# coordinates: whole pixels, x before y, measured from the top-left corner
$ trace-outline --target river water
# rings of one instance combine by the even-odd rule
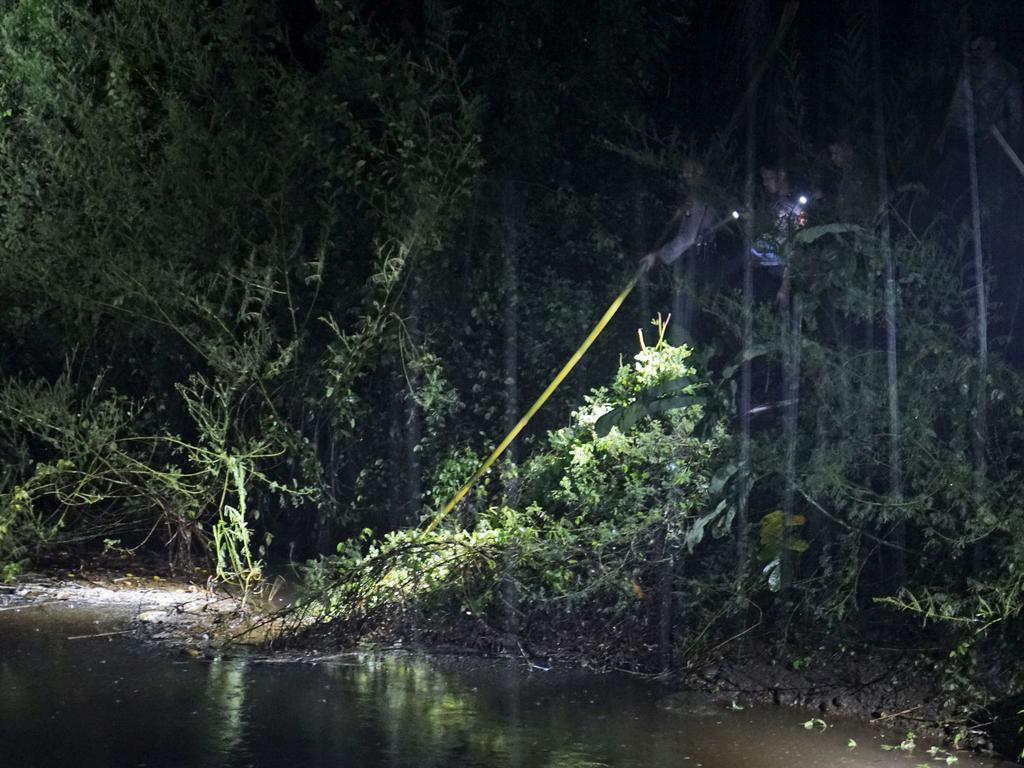
[[[688,699],[683,707],[668,708],[663,688],[631,678],[533,671],[431,660],[409,654],[354,657],[314,664],[243,659],[204,660],[170,654],[117,635],[96,636],[119,628],[117,617],[62,605],[0,611],[0,768],[157,768],[321,768],[435,767],[586,768],[614,766],[645,768],[786,768],[942,765],[919,749],[913,754],[887,752],[880,746],[903,738],[867,725],[828,720],[828,729],[806,730],[802,724],[814,714],[776,707],[731,710]],[[990,766],[996,763],[961,755],[958,766]]]

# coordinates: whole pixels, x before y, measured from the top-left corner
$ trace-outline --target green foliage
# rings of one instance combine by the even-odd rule
[[[685,364],[691,352],[685,347],[673,348],[664,342],[668,322],[662,322],[659,317],[657,324],[659,338],[655,347],[646,347],[641,336],[642,351],[637,355],[632,369],[621,367],[612,387],[611,400],[614,407],[599,417],[593,426],[598,437],[605,439],[613,428],[625,433],[642,420],[692,405],[702,405],[703,401],[694,395],[695,389],[690,378],[693,371]]]
[[[165,528],[175,564],[190,570],[192,552],[214,546],[218,578],[250,587],[261,571],[249,547],[249,523],[259,516],[246,506],[247,490],[255,483],[277,487],[255,464],[273,457],[268,440],[237,444],[232,436],[235,414],[230,393],[195,376],[179,388],[200,438],[194,444],[170,433],[146,434],[155,425],[144,403],[136,403],[110,392],[101,378],[93,382],[91,394],[81,401],[68,373],[54,384],[9,382],[0,392],[0,413],[10,420],[6,431],[37,459],[33,465],[28,461],[0,492],[0,559],[14,564],[48,548],[66,547],[82,541],[118,536],[139,546],[158,528]],[[278,489],[293,495],[310,492],[304,489]]]
[[[523,626],[536,627],[532,643],[554,641],[544,634],[581,618],[606,632],[603,645],[588,645],[586,652],[602,660],[627,651],[631,644],[643,643],[652,619],[648,591],[653,592],[660,561],[686,545],[693,552],[713,525],[721,536],[727,529],[728,504],[716,504],[734,467],[715,478],[713,471],[724,435],[721,425],[713,426],[710,437],[698,436],[694,428],[703,419],[702,406],[691,399],[680,407],[646,413],[625,427],[612,426],[602,434],[595,427],[602,415],[645,399],[669,383],[695,396],[701,387],[689,362],[690,349],[670,346],[661,338],[655,346],[644,347],[631,364],[621,366],[610,388],[594,389],[566,427],[548,433],[548,449],[536,452],[516,474],[506,467],[503,482],[517,484],[520,504],[494,503],[476,515],[471,531],[461,527],[421,535],[416,529],[341,543],[338,555],[315,566],[310,575],[320,592],[320,619],[357,634],[383,629],[400,634],[405,626],[442,634],[456,626],[460,617],[494,634],[504,619],[500,591],[511,559]],[[452,458],[435,493],[453,491],[475,467],[473,456],[460,453]],[[483,503],[486,491],[477,491],[477,503]]]
[[[916,744],[913,733],[908,733],[905,739],[898,745],[882,744],[881,748],[886,751],[890,751],[901,750],[907,752],[911,752],[916,748]]]
[[[792,515],[787,519],[782,510],[775,510],[764,515],[761,519],[759,529],[759,558],[764,564],[762,573],[767,576],[769,588],[775,593],[781,588],[782,564],[786,552],[802,553],[808,549],[809,544],[805,539],[794,538],[791,532],[787,532],[787,528],[796,529],[806,524],[806,518],[801,515]]]
[[[4,422],[5,448],[19,456],[0,490],[0,561],[18,563],[48,547],[105,532],[135,530],[146,522],[139,515],[139,509],[160,499],[160,491],[150,482],[143,462],[147,449],[130,441],[130,429],[142,406],[121,397],[105,396],[102,379],[96,379],[88,396],[79,401],[67,373],[52,384],[9,382],[0,390],[0,412]]]
[[[934,92],[950,50],[941,34],[931,62],[895,66],[886,104],[895,196],[875,199],[868,38],[860,7],[842,3],[843,33],[827,57],[836,86],[826,97],[810,87],[817,53],[787,41],[762,81],[762,146],[828,192],[782,250],[802,311],[795,486],[786,490],[779,305],[761,290],[776,277],[758,272],[754,348],[738,361],[742,323],[733,235],[688,256],[684,289],[699,313],[688,330],[705,356],[699,380],[688,350],[656,341],[625,367],[616,360],[638,321],[626,308],[517,444],[519,464],[491,472],[434,539],[398,529],[444,503],[479,464],[503,424],[561,365],[687,193],[731,211],[741,195],[734,135],[713,135],[741,90],[733,56],[710,62],[695,31],[720,11],[672,1],[612,2],[567,15],[538,0],[427,9],[421,23],[399,28],[346,2],[318,2],[308,23],[281,17],[278,4],[239,0],[197,6],[144,0],[15,0],[0,9],[0,352],[0,565],[4,578],[50,552],[160,546],[183,568],[202,555],[222,578],[250,586],[269,557],[313,554],[365,528],[374,530],[321,567],[330,613],[444,625],[451,615],[493,634],[516,591],[520,623],[534,636],[577,633],[576,615],[617,649],[650,647],[661,578],[685,623],[703,629],[742,598],[787,609],[787,622],[834,625],[877,603],[947,627],[957,670],[968,670],[981,638],[1019,631],[1024,487],[1024,378],[999,356],[1006,341],[993,336],[987,395],[990,430],[984,483],[973,470],[972,419],[977,375],[968,227],[948,217],[955,206],[917,185],[921,128],[905,94]],[[742,363],[753,369],[751,525],[758,545],[737,580],[735,553],[710,541],[735,529],[732,485],[739,454],[721,424],[736,414]],[[882,253],[876,227],[880,201],[888,206],[899,296],[897,342],[903,481],[899,496],[889,490]],[[680,281],[661,270],[648,275],[646,303],[657,308],[676,302]],[[849,141],[850,153],[842,169],[826,160],[818,139]],[[983,231],[1013,242],[1013,231],[986,206]],[[824,114],[846,128],[836,136],[805,136]],[[774,596],[784,557],[795,566],[781,599]],[[954,29],[952,12],[935,8],[933,30]],[[756,203],[749,220],[772,227],[776,216]]]
[[[1001,448],[991,452],[984,501],[979,498],[972,465],[971,414],[966,405],[974,373],[973,342],[962,333],[970,287],[959,267],[962,234],[933,221],[923,232],[906,223],[892,231],[901,297],[898,354],[902,434],[903,495],[897,504],[889,495],[883,456],[887,455],[887,405],[878,244],[872,232],[858,223],[831,222],[807,227],[786,242],[794,289],[800,293],[804,308],[794,521],[802,521],[800,538],[789,537],[801,550],[795,594],[815,620],[839,622],[876,597],[888,596],[887,604],[933,619],[946,617],[969,633],[1017,618],[1019,538],[1009,532],[1021,523],[1020,512],[1010,501],[1020,493],[1022,477],[1015,463],[1024,423],[1003,399],[1022,385],[1020,374],[997,362],[990,383],[990,423]],[[762,533],[761,565],[770,579],[776,571],[770,551],[785,542],[781,515],[783,450],[781,423],[766,415],[755,425],[754,465],[760,473],[752,489]],[[882,558],[891,568],[897,556],[891,536],[896,523],[906,526],[912,550],[904,555],[911,568],[909,584],[892,585],[875,578],[868,553],[881,546]],[[757,346],[766,353],[754,363],[763,369],[781,358],[777,313],[763,306],[756,318]],[[970,574],[969,554],[984,550],[989,561],[983,573]],[[727,323],[734,323],[738,307],[724,304]],[[777,407],[768,400],[760,409],[770,415]]]
[[[289,34],[270,5],[240,0],[205,8],[149,3],[19,0],[0,11],[0,61],[6,74],[0,93],[0,295],[3,299],[3,351],[13,370],[42,391],[60,388],[49,401],[55,411],[22,423],[10,396],[0,417],[19,428],[4,436],[0,450],[18,459],[4,478],[4,540],[11,541],[0,561],[56,543],[56,534],[74,521],[74,539],[118,536],[121,528],[159,528],[179,563],[212,542],[221,575],[246,580],[259,569],[247,538],[255,525],[279,525],[256,511],[297,509],[317,527],[339,516],[335,484],[347,447],[370,407],[359,388],[366,373],[378,366],[382,341],[399,335],[397,298],[411,262],[436,251],[453,225],[478,167],[477,102],[466,94],[443,35],[419,58],[374,35],[345,4],[323,4],[318,10],[314,63],[292,56]],[[109,371],[103,391],[56,381],[53,371],[77,348],[82,381]],[[86,425],[70,418],[97,397]],[[27,386],[11,380],[9,394]]]

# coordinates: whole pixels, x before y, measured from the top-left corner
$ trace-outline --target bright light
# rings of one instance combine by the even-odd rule
[[[731,216],[732,214],[733,219],[737,220],[740,218],[740,214],[737,210],[733,210]]]
[[[806,205],[808,201],[807,197],[803,195],[801,195],[798,199],[799,203],[802,205]]]

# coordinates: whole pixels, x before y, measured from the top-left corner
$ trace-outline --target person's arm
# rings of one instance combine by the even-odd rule
[[[648,270],[653,266],[658,259],[666,265],[671,265],[684,253],[695,244],[700,241],[700,237],[704,230],[708,228],[713,214],[708,206],[698,201],[690,201],[684,210],[684,214],[681,218],[675,235],[660,247],[648,253],[643,259],[643,263]]]

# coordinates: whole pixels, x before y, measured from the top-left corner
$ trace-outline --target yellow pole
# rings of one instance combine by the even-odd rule
[[[466,495],[474,484],[484,475],[502,454],[568,375],[602,332],[635,286],[644,269],[640,268],[608,308],[580,346],[526,413],[482,464],[474,474],[436,516],[431,521],[423,533],[429,534]]]

